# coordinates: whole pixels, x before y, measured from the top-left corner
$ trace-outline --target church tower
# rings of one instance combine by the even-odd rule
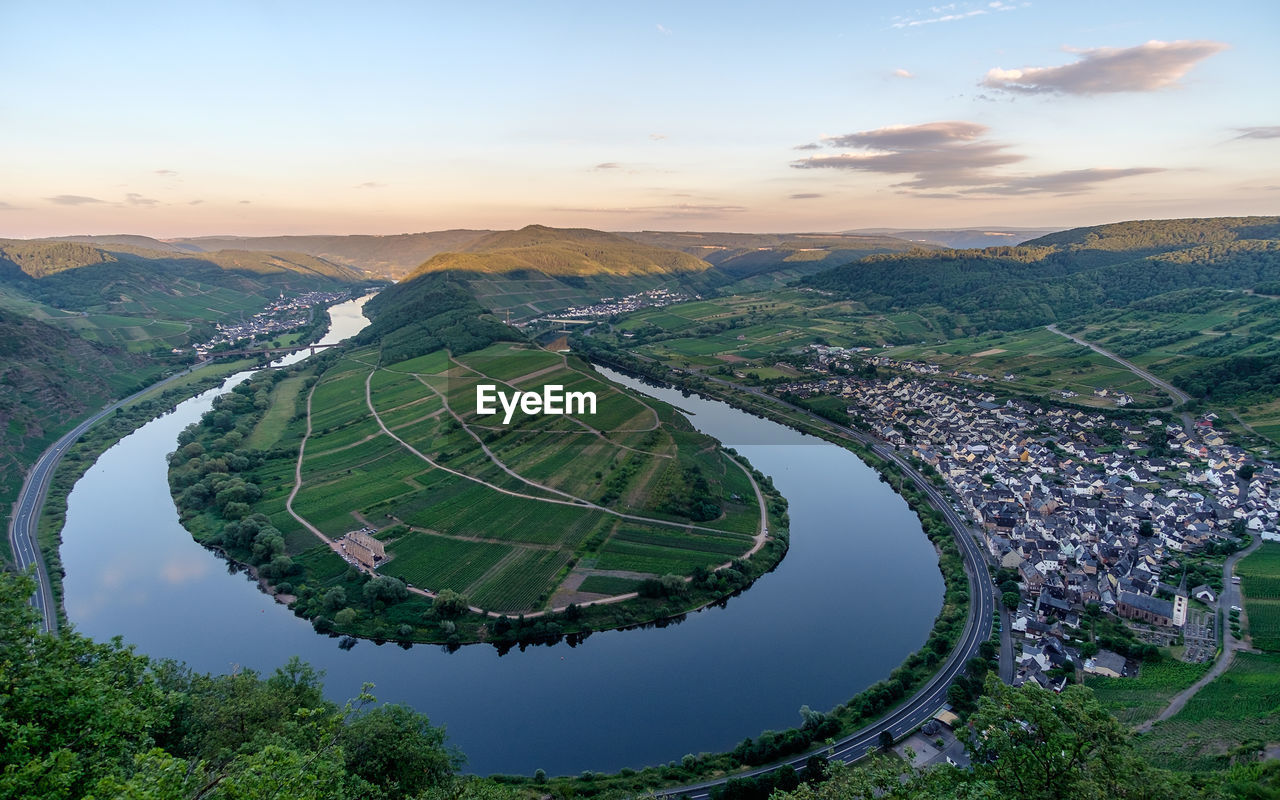
[[[1186,582],[1186,573],[1184,572],[1180,584],[1176,592],[1173,603],[1173,625],[1177,627],[1183,627],[1186,622],[1189,598]]]

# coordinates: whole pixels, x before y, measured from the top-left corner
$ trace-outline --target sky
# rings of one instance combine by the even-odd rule
[[[127,233],[166,237],[219,234],[394,233],[463,228],[513,228],[533,223],[612,230],[833,231],[873,227],[1074,226],[1128,219],[1280,213],[1280,4],[1267,0],[1228,3],[1052,0],[972,2],[556,2],[85,2],[0,0],[0,237]]]

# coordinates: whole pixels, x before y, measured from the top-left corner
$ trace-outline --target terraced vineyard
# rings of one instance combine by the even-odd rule
[[[1250,637],[1255,648],[1272,652],[1280,652],[1280,543],[1264,543],[1258,550],[1239,562],[1235,570],[1241,578],[1241,586],[1244,597]]]
[[[639,578],[606,580],[592,571],[617,569],[658,578],[727,564],[752,552],[761,521],[754,483],[743,468],[671,408],[608,383],[579,359],[520,345],[501,343],[454,359],[443,351],[384,365],[377,347],[352,350],[310,378],[282,381],[272,398],[290,404],[287,412],[272,406],[253,434],[256,441],[275,447],[257,474],[270,477],[254,510],[264,512],[283,534],[290,554],[305,555],[311,578],[325,573],[327,586],[350,584],[338,554],[314,550],[316,539],[298,518],[332,538],[366,525],[386,532],[387,559],[378,572],[404,580],[414,591],[433,593],[448,589],[463,595],[472,606],[503,614],[532,613],[550,607],[561,583],[587,584],[595,595],[635,591]],[[595,414],[531,415],[516,411],[508,425],[497,415],[477,415],[475,388],[483,382],[505,391],[541,392],[546,384],[597,395]],[[290,417],[295,401],[306,407],[308,397],[311,432],[306,438],[306,417]],[[302,478],[289,510],[295,467]]]
[[[1176,770],[1195,771],[1222,769],[1231,763],[1230,750],[1246,743],[1257,744],[1276,741],[1280,728],[1280,655],[1238,652],[1231,667],[1190,699],[1184,709],[1169,720],[1156,724],[1151,732],[1138,738],[1138,749],[1157,766]]]

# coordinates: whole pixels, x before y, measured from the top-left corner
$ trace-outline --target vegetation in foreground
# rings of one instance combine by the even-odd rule
[[[433,800],[510,800],[548,795],[566,800],[580,794],[574,786],[535,776],[527,789],[456,774],[463,760],[426,717],[400,705],[378,705],[367,692],[343,708],[323,699],[319,673],[295,659],[264,678],[248,670],[221,676],[196,674],[179,664],[136,655],[118,641],[100,644],[67,630],[60,638],[39,632],[38,620],[25,601],[33,586],[27,578],[0,573],[0,736],[0,795],[8,797],[251,800],[286,797],[301,800],[429,798]],[[845,800],[875,798],[1270,798],[1280,796],[1280,762],[1238,763],[1223,773],[1185,775],[1154,768],[1133,745],[1127,730],[1100,706],[1086,687],[1071,686],[1058,696],[1030,685],[1014,690],[989,679],[963,730],[976,766],[966,771],[945,764],[921,770],[889,757],[851,768],[815,756],[800,774],[788,767],[757,779],[732,781],[716,790],[717,800]],[[622,792],[603,792],[602,797],[624,797]]]
[[[283,798],[386,799],[453,795],[463,789],[455,775],[463,758],[446,744],[444,732],[407,706],[379,705],[367,692],[342,708],[324,699],[320,674],[295,658],[266,678],[246,669],[230,675],[200,675],[175,662],[149,660],[116,641],[99,644],[68,630],[58,637],[39,632],[37,617],[26,602],[34,587],[27,578],[0,572],[0,758],[0,796],[31,798],[134,798],[138,800]]]

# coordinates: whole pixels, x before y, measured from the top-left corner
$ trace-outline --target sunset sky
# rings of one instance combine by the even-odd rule
[[[211,234],[390,233],[455,228],[512,228],[531,223],[623,230],[831,231],[866,227],[1067,226],[1137,218],[1280,213],[1280,3],[960,1],[930,6],[899,2],[676,3],[115,3],[8,0],[0,4],[0,237],[129,232],[163,237]]]

